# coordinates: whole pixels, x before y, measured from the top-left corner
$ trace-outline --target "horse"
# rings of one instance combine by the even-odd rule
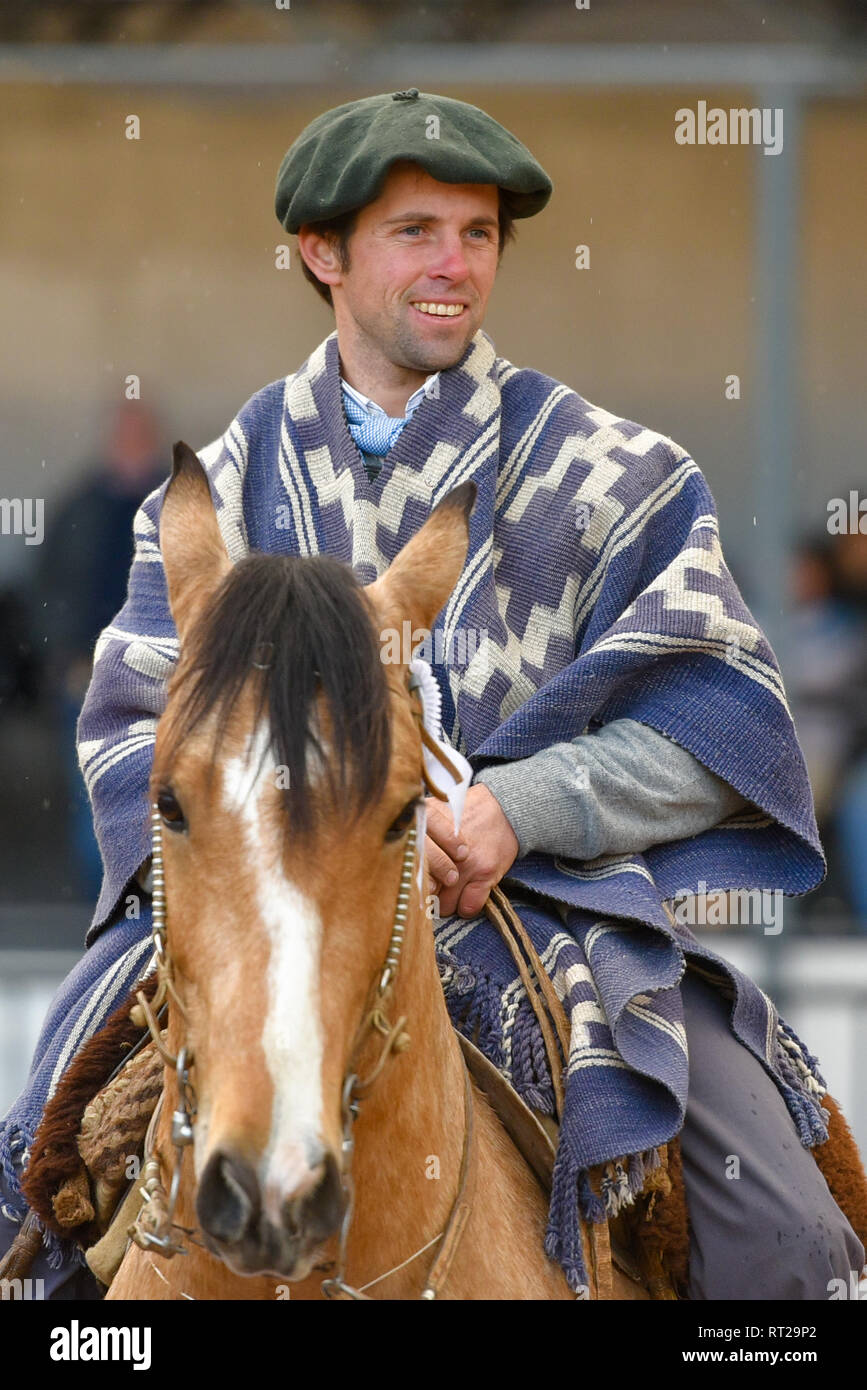
[[[178,443],[158,527],[169,602],[180,643],[157,733],[149,788],[154,834],[154,923],[161,984],[156,1000],[139,999],[165,1058],[163,1098],[149,1130],[144,1174],[152,1234],[128,1244],[107,1299],[576,1299],[561,1269],[543,1251],[549,1199],[469,1070],[445,1004],[422,878],[425,735],[410,663],[382,660],[381,633],[429,630],[465,565],[475,486],[463,483],[444,498],[379,579],[366,586],[336,557],[251,553],[233,565],[224,546],[204,469],[191,448]],[[601,1297],[647,1298],[645,1290],[616,1269]]]

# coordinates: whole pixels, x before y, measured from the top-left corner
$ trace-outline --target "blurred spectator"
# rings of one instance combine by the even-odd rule
[[[0,713],[5,713],[12,705],[27,708],[35,705],[38,696],[39,670],[31,639],[29,606],[19,589],[10,586],[0,591]]]
[[[790,669],[785,678],[792,711],[813,787],[818,825],[829,862],[828,879],[806,910],[826,909],[842,897],[863,931],[867,929],[867,690],[867,550],[850,546],[853,540],[867,541],[867,537],[833,536],[823,532],[803,540],[795,550],[790,579],[794,603],[791,620]]]
[[[820,829],[826,826],[839,792],[841,781],[862,716],[857,690],[867,655],[867,628],[863,614],[838,591],[835,582],[834,545],[843,538],[822,534],[802,541],[795,553],[791,576],[794,604],[792,617],[791,666],[786,682],[798,733],[812,783]]]
[[[833,587],[837,596],[861,614],[862,618],[867,618],[867,534],[858,531],[833,536],[833,547],[831,553],[831,566]]]
[[[847,693],[847,707],[851,712],[846,766],[841,770],[841,781],[834,819],[834,824],[846,886],[860,929],[867,933],[867,657],[854,672]],[[867,535],[854,531],[834,537],[832,555],[832,574],[834,591],[838,601],[845,605],[854,622],[859,622],[863,641],[867,625]]]
[[[98,897],[102,873],[101,858],[93,831],[91,810],[77,760],[75,737],[77,719],[90,678],[94,645],[102,629],[114,618],[125,601],[133,552],[132,521],[144,497],[164,480],[168,469],[161,446],[159,425],[155,414],[140,401],[124,401],[111,418],[103,453],[66,497],[51,507],[36,580],[35,635],[42,656],[46,699],[54,712],[60,757],[67,788],[70,840],[84,898]]]

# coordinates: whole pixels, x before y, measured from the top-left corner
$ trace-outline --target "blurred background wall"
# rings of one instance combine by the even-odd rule
[[[86,623],[77,653],[58,655],[72,627],[71,594],[87,562],[94,493],[115,520],[115,575],[93,578],[92,626],[130,560],[128,514],[167,470],[171,440],[183,438],[198,449],[219,434],[254,390],[296,369],[333,326],[333,317],[302,277],[295,247],[273,217],[274,176],[284,151],[313,115],[357,96],[414,85],[478,104],[524,139],[553,178],[554,195],[543,215],[517,224],[518,240],[506,250],[485,325],[502,356],[551,374],[599,405],[671,436],[697,459],[717,499],[726,559],[779,652],[815,787],[830,868],[826,885],[793,908],[781,939],[733,927],[721,947],[755,972],[820,1056],[867,1147],[867,1092],[858,1077],[867,993],[867,890],[856,870],[867,853],[867,661],[867,536],[829,537],[828,500],[867,490],[864,465],[867,187],[867,94],[863,3],[605,3],[389,4],[163,3],[68,2],[21,6],[0,16],[0,391],[3,496],[44,499],[47,542],[29,547],[22,535],[0,534],[0,969],[0,1109],[18,1088],[50,990],[79,953],[100,878],[72,746],[75,714],[88,675]],[[674,140],[676,110],[706,106],[782,108],[784,151],[770,156],[752,145],[682,146]],[[139,378],[141,411],[131,424],[123,412],[128,377]],[[290,268],[276,268],[277,246],[289,242]],[[589,246],[589,269],[575,269],[576,246]],[[125,137],[130,115],[139,118],[139,139]],[[731,375],[739,377],[739,399],[725,395]]]
[[[296,255],[287,271],[275,269],[275,246],[286,237],[273,215],[273,185],[279,161],[294,137],[325,106],[354,98],[354,85],[267,93],[6,83],[0,87],[0,285],[6,328],[2,382],[4,487],[25,496],[39,476],[49,506],[81,468],[81,456],[97,442],[102,403],[119,395],[128,372],[140,375],[142,396],[160,406],[168,429],[199,445],[222,431],[241,403],[264,383],[295,369],[333,326],[333,317],[302,278]],[[518,240],[505,254],[486,325],[502,355],[560,378],[593,401],[670,435],[693,453],[716,492],[730,562],[749,569],[752,514],[746,515],[756,469],[756,185],[773,159],[748,146],[684,147],[673,141],[674,111],[697,101],[691,88],[661,92],[514,88],[504,91],[469,82],[437,86],[446,95],[477,102],[524,137],[554,180],[555,192],[543,215],[518,223]],[[865,425],[863,333],[867,304],[863,251],[867,209],[867,101],[821,99],[806,111],[800,182],[800,264],[794,295],[801,349],[795,474],[799,521],[823,524],[827,496],[856,483],[861,468]],[[752,106],[750,89],[707,89],[708,106]],[[4,575],[25,566],[23,546],[0,550]],[[140,117],[141,139],[126,140],[124,121],[131,112]],[[741,400],[725,400],[725,378],[740,375]],[[574,268],[577,244],[590,248],[590,269]]]

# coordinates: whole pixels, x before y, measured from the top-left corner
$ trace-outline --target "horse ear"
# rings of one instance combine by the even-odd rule
[[[174,444],[172,473],[163,501],[159,525],[159,536],[170,606],[181,644],[231,565],[220,531],[205,471],[193,450],[183,440]]]
[[[402,623],[408,619],[414,631],[419,628],[429,631],[435,617],[451,595],[465,564],[469,540],[469,519],[477,493],[476,484],[469,480],[453,489],[438,505],[415,535],[404,546],[385,573],[365,589],[384,628],[402,630]]]

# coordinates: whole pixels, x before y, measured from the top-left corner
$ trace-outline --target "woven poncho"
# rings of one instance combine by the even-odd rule
[[[222,437],[200,453],[230,559],[251,550],[305,555],[327,552],[351,564],[362,583],[378,577],[447,491],[471,477],[478,487],[466,565],[425,652],[441,684],[445,733],[478,769],[496,759],[517,759],[625,716],[668,734],[757,808],[691,839],[586,863],[533,854],[515,864],[510,879],[538,894],[526,921],[572,1019],[572,1046],[547,1245],[575,1286],[584,1279],[576,1212],[599,1217],[600,1201],[587,1187],[588,1165],[624,1157],[603,1202],[613,1212],[638,1189],[658,1150],[683,1125],[689,1066],[678,982],[688,953],[702,957],[733,995],[732,1028],[777,1080],[805,1145],[826,1138],[821,1079],[812,1060],[756,985],[671,924],[661,904],[681,892],[744,887],[804,893],[825,873],[809,783],[775,658],[723,562],[714,501],[697,464],[672,440],[591,404],[564,384],[498,357],[489,336],[479,330],[458,365],[439,374],[439,395],[417,409],[371,483],[348,431],[342,406],[337,334],[333,332],[294,374],[264,387],[245,404]],[[45,1028],[27,1089],[7,1121],[0,1157],[11,1179],[48,1095],[74,1052],[98,1025],[146,959],[150,912],[104,931],[150,849],[148,785],[155,730],[178,649],[157,539],[164,485],[147,498],[135,520],[136,549],[126,604],[96,644],[92,681],[80,719],[79,752],[106,869],[83,963],[67,982]],[[439,923],[437,943],[447,1002],[457,1026],[478,1030],[478,1042],[533,1103],[550,1109],[551,1093],[536,1027],[511,961],[485,920]]]

